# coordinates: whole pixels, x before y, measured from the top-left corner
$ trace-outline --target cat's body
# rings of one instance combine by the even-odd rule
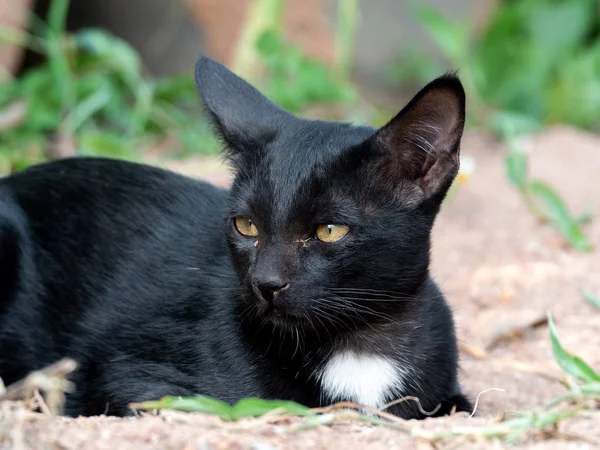
[[[400,169],[384,150],[386,140],[398,141],[389,129],[382,134],[371,128],[296,119],[272,105],[221,66],[207,59],[199,63],[197,77],[203,100],[229,150],[238,174],[230,192],[153,167],[102,159],[70,159],[35,167],[0,181],[0,375],[7,384],[66,355],[75,358],[80,366],[73,379],[78,390],[67,398],[67,414],[128,414],[128,403],[168,396],[202,394],[233,402],[245,397],[288,399],[314,407],[346,400],[377,408],[403,396],[418,397],[425,411],[443,404],[436,414],[471,408],[458,386],[456,341],[450,309],[428,273],[430,232],[441,201],[458,168],[451,158],[440,163],[406,153]],[[450,123],[448,151],[457,153],[464,115],[464,96],[462,116]],[[407,401],[390,409],[401,417],[424,417],[415,402]],[[440,82],[443,96],[458,90],[458,110],[462,89],[455,79],[445,78]],[[415,129],[435,134],[447,123],[426,123],[425,116]],[[408,135],[404,141],[435,147],[433,137]],[[389,170],[393,168],[404,174],[396,181]],[[416,111],[409,104],[405,117]]]

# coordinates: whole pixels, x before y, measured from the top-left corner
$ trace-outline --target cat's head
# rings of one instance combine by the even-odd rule
[[[465,94],[460,81],[453,75],[442,76],[426,86],[388,123],[380,129],[343,123],[301,119],[276,106],[256,90],[220,64],[204,56],[196,65],[196,81],[202,101],[236,171],[230,197],[227,235],[233,262],[241,282],[243,297],[248,306],[248,313],[281,326],[336,327],[355,327],[392,317],[396,320],[410,305],[409,297],[419,291],[428,273],[431,230],[442,201],[459,168],[459,146],[465,120]]]

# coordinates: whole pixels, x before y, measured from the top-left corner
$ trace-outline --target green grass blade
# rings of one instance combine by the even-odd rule
[[[135,91],[134,87],[140,82],[141,76],[141,58],[135,49],[127,42],[111,34],[104,30],[91,28],[81,30],[77,32],[74,39],[77,49],[86,53],[93,57],[98,64],[111,69],[121,76],[124,81]]]
[[[63,112],[69,110],[75,102],[75,95],[67,52],[68,39],[65,31],[65,27],[70,1],[68,0],[53,0],[50,4],[47,17],[48,27],[47,42],[46,42],[49,66],[54,79],[55,87],[61,95]]]
[[[550,221],[553,225],[563,236],[572,247],[581,251],[591,251],[593,247],[587,237],[583,232],[578,221],[573,218],[569,212],[564,202],[554,190],[546,184],[540,181],[533,181],[527,185],[527,194],[535,199],[539,200],[543,206],[543,210]]]
[[[70,3],[70,0],[52,0],[49,7],[47,19],[49,31],[56,36],[62,35],[64,33],[68,11]]]
[[[600,375],[584,361],[577,356],[572,355],[573,362],[578,368],[583,375],[584,373],[584,380],[590,382],[600,382]]]
[[[584,299],[594,307],[599,310],[600,310],[600,299],[590,292],[586,290],[582,290],[580,291]]]
[[[600,382],[600,376],[591,367],[578,357],[571,354],[564,349],[559,339],[551,314],[548,312],[548,322],[553,353],[556,361],[563,371],[581,380],[588,382]]]
[[[151,114],[154,98],[154,89],[152,84],[147,82],[140,78],[134,88],[135,100],[133,111],[131,125],[129,132],[132,135],[143,132],[147,125]]]
[[[259,417],[271,412],[276,411],[287,414],[291,414],[301,416],[315,415],[309,408],[294,402],[288,401],[266,400],[254,398],[246,398],[248,399],[243,399],[234,405],[233,410],[233,416],[234,420],[249,417]]]
[[[528,159],[526,154],[521,151],[509,151],[509,152],[505,159],[505,163],[508,177],[511,183],[518,188],[524,188],[526,182],[528,167]]]
[[[583,394],[587,396],[592,397],[600,396],[600,383],[591,383],[580,386],[580,390]]]
[[[259,417],[275,411],[282,414],[292,414],[298,416],[307,416],[316,415],[313,411],[306,407],[292,401],[264,400],[256,398],[250,398],[242,399],[233,406],[219,400],[213,398],[202,396],[184,398],[176,397],[165,397],[157,401],[148,401],[137,404],[133,404],[132,407],[146,410],[159,410],[163,409],[190,412],[197,412],[215,415],[227,420],[238,420],[244,418],[255,417]]]
[[[174,410],[186,412],[197,412],[215,415],[227,420],[232,420],[234,415],[232,407],[226,403],[219,400],[203,396],[187,397],[183,398],[177,397],[164,397],[157,401],[149,401],[131,405],[136,408],[146,410]]]
[[[65,126],[69,133],[73,134],[75,132],[88,120],[97,112],[106,106],[110,101],[112,97],[112,93],[105,87],[93,93],[76,105],[65,119]]]
[[[0,43],[14,45],[40,53],[45,53],[46,49],[44,41],[37,36],[30,34],[25,31],[10,27],[0,26]]]

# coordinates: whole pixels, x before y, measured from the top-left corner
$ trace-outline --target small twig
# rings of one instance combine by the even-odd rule
[[[490,356],[487,351],[479,347],[461,340],[458,340],[458,346],[460,351],[476,359],[481,360],[486,359]]]
[[[481,395],[491,391],[495,391],[504,392],[506,391],[504,389],[496,388],[490,388],[480,392],[477,396],[474,406],[473,410],[469,417],[473,417],[475,414],[477,410],[479,401]]]
[[[360,419],[371,423],[380,425],[384,424],[388,425],[395,425],[394,428],[407,432],[410,430],[404,425],[406,421],[399,417],[394,415],[365,405],[361,405],[353,402],[339,402],[337,403],[326,407],[314,408],[311,410],[316,413],[329,413],[337,410],[346,409],[354,410]],[[382,419],[386,419],[388,422],[377,421],[375,418],[369,417],[366,415],[358,414],[361,410],[378,417]]]
[[[424,410],[418,397],[410,396],[406,396],[401,398],[400,398],[386,404],[381,410],[386,410],[392,406],[408,401],[413,401],[416,403],[420,413],[426,416],[432,416],[438,412],[441,407],[441,403],[436,406],[433,410],[429,412]]]
[[[39,391],[39,389],[35,388],[33,392],[35,402],[40,409],[42,413],[48,415],[52,415],[52,413],[41,395]]]
[[[527,331],[532,330],[547,324],[547,315],[545,313],[524,324],[519,324],[507,327],[494,335],[490,341],[485,347],[485,351],[489,352],[495,348],[501,343],[509,341],[523,338],[523,337]]]
[[[64,393],[73,391],[73,384],[66,378],[77,369],[77,363],[73,360],[69,358],[65,358],[40,370],[32,372],[23,379],[8,386],[0,397],[0,401],[7,400],[26,400],[35,397],[35,391],[40,390],[44,392],[46,396],[46,406],[51,413],[58,415],[64,403]]]

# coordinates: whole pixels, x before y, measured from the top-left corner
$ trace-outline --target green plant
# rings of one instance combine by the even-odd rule
[[[218,416],[225,420],[235,421],[243,418],[254,417],[259,417],[266,414],[289,414],[297,416],[301,416],[316,415],[313,411],[306,407],[290,401],[265,400],[253,398],[242,399],[234,405],[230,405],[217,399],[203,396],[182,398],[174,397],[165,397],[157,401],[149,401],[131,405],[132,407],[147,410],[155,410],[166,409],[183,411],[188,412],[197,412],[214,415]]]
[[[322,63],[306,56],[299,46],[286,43],[280,33],[275,30],[268,30],[259,37],[257,45],[258,50],[266,69],[266,73],[261,83],[264,93],[277,104],[292,112],[300,112],[310,105],[318,103],[325,103],[348,102],[356,99],[357,94],[354,88],[350,83],[336,78],[331,71]]]
[[[582,251],[588,251],[593,248],[581,228],[582,220],[572,217],[564,201],[550,185],[541,181],[527,179],[528,156],[518,148],[517,139],[519,135],[536,131],[549,121],[564,121],[580,126],[597,125],[600,121],[600,39],[594,38],[590,44],[588,38],[597,26],[593,12],[598,5],[597,0],[568,0],[561,2],[549,0],[524,0],[517,2],[502,2],[482,35],[474,39],[470,36],[466,22],[449,20],[432,7],[422,6],[415,10],[416,16],[451,65],[459,70],[470,99],[468,111],[469,124],[486,128],[496,132],[510,148],[506,160],[507,177],[517,190],[530,210],[539,218],[555,227],[572,247]],[[413,67],[422,67],[417,73],[441,72],[441,67],[425,58],[416,59],[413,51],[412,56]],[[560,24],[561,33],[555,32]]]
[[[504,111],[529,117],[540,123],[563,122],[586,128],[596,128],[600,122],[600,32],[597,12],[598,0],[521,0],[501,2],[483,32],[475,37],[470,34],[467,22],[449,20],[432,7],[422,6],[415,9],[415,15],[452,67],[459,70],[471,98],[471,120],[479,125],[487,125],[494,113]],[[412,75],[438,73],[442,70],[442,65],[422,56],[415,58],[414,48],[409,54]],[[397,66],[392,73],[403,74],[402,68]]]
[[[192,78],[177,77],[151,81],[142,75],[142,64],[139,56],[129,44],[105,31],[97,29],[86,29],[70,35],[64,27],[69,0],[55,0],[51,3],[46,24],[38,24],[35,35],[6,29],[2,34],[7,40],[16,41],[45,55],[46,61],[38,67],[28,70],[20,79],[4,82],[0,87],[0,112],[22,104],[23,115],[4,128],[0,140],[0,152],[4,172],[18,170],[30,164],[40,162],[48,158],[48,149],[54,142],[67,148],[65,152],[135,159],[140,157],[140,148],[155,144],[170,134],[177,138],[179,148],[196,151],[213,151],[216,147],[207,126],[202,126]]]
[[[506,122],[502,134],[503,138],[509,149],[505,158],[506,172],[508,179],[520,194],[525,204],[533,214],[537,216],[541,221],[550,223],[560,232],[565,240],[575,249],[586,252],[592,250],[592,245],[582,229],[582,220],[573,217],[565,203],[554,189],[545,182],[538,180],[529,180],[528,175],[528,158],[526,154],[518,144],[517,135],[512,131],[511,122]]]
[[[349,81],[350,63],[358,4],[358,0],[339,0],[339,19],[336,28],[336,61],[332,69],[322,62],[307,56],[300,46],[286,41],[283,28],[283,14],[285,7],[285,0],[258,0],[252,8],[239,43],[233,67],[236,73],[259,86],[264,94],[277,104],[294,113],[298,113],[315,104],[324,104],[347,103],[355,101],[358,97],[356,90]]]
[[[581,290],[581,294],[586,301],[592,306],[597,309],[600,310],[600,298],[599,298],[590,292],[586,290]]]

